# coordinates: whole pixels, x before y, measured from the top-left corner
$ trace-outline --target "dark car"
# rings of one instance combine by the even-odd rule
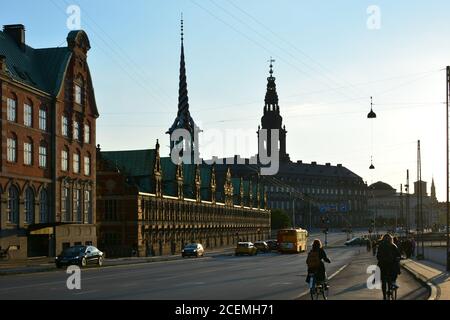
[[[345,242],[345,245],[350,246],[360,246],[365,245],[367,244],[367,240],[363,238],[357,237],[354,238]]]
[[[204,256],[204,249],[202,245],[198,243],[192,243],[185,246],[182,251],[182,257],[194,256],[195,257],[200,257]]]
[[[264,241],[258,241],[254,243],[254,245],[257,249],[259,253],[260,252],[266,253],[270,251],[268,244]]]
[[[277,251],[279,247],[278,245],[278,241],[276,240],[268,240],[264,241],[266,242],[269,248],[269,250],[273,251]]]
[[[81,245],[77,246],[74,246],[64,249],[62,253],[56,257],[55,262],[56,266],[59,268],[70,265],[78,265],[81,267],[94,264],[99,266],[103,266],[104,253],[95,247],[93,246],[86,246]]]

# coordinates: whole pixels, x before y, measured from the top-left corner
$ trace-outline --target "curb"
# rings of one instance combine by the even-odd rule
[[[421,283],[428,288],[429,294],[429,296],[427,300],[439,300],[440,295],[440,291],[439,286],[435,285],[432,281],[430,281],[426,278],[408,266],[404,259],[402,263],[401,261],[401,267],[414,277],[417,281]],[[407,261],[413,261],[409,259],[408,259]]]

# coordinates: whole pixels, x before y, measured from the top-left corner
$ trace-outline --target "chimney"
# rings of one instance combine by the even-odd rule
[[[25,48],[25,29],[24,25],[20,24],[15,24],[13,25],[4,25],[3,30],[3,32],[10,36],[23,51]]]
[[[342,164],[337,164],[337,167],[342,168]]]
[[[303,163],[302,160],[298,160],[297,163],[298,164],[302,164]]]
[[[326,163],[326,166],[330,167],[331,165],[331,163]]]
[[[316,164],[317,166],[317,162],[315,161],[310,163],[312,164],[311,165],[315,166]]]
[[[4,55],[0,55],[0,73],[5,73],[6,71],[6,57]]]

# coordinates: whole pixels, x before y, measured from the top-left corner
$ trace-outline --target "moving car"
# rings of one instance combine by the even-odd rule
[[[353,246],[358,245],[360,246],[368,244],[367,243],[367,239],[359,237],[355,237],[345,242],[345,245],[349,246]]]
[[[258,250],[254,245],[252,242],[238,242],[237,246],[235,250],[235,254],[236,256],[241,255],[245,255],[243,254],[250,255],[256,255]]]
[[[260,252],[266,253],[270,251],[268,244],[264,241],[258,241],[254,243],[254,245],[257,249],[259,253]]]
[[[204,249],[202,245],[198,243],[193,243],[186,245],[182,250],[182,257],[194,256],[195,257],[200,257],[204,256]]]
[[[93,246],[89,246],[77,245],[79,246],[74,246],[64,249],[60,255],[55,258],[55,263],[58,269],[64,266],[73,265],[78,265],[81,267],[86,267],[87,265],[94,264],[101,266],[103,265],[104,253],[95,247]]]

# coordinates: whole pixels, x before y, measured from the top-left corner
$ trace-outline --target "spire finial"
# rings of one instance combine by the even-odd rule
[[[184,36],[184,26],[183,13],[181,13],[181,41],[183,44]]]
[[[269,74],[270,72],[270,77],[274,76],[273,75],[273,62],[277,61],[275,60],[271,57],[270,56],[270,60],[267,61],[270,63],[270,69]]]

